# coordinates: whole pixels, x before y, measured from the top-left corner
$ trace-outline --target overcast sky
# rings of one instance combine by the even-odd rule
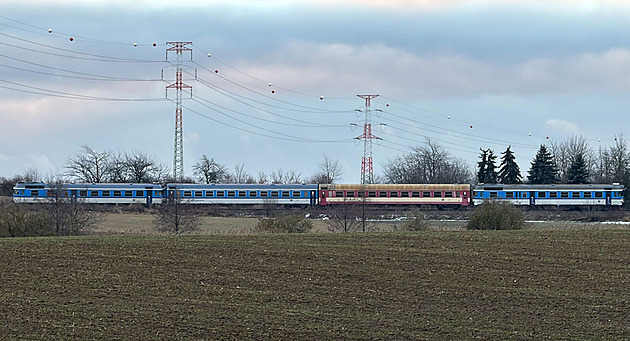
[[[624,134],[630,120],[627,110],[630,87],[630,6],[624,1],[456,1],[331,1],[191,1],[0,1],[0,176],[13,176],[33,167],[45,175],[62,171],[67,160],[85,144],[100,151],[143,152],[171,168],[173,163],[175,92],[164,88],[174,82],[173,66],[165,61],[168,41],[193,41],[193,63],[185,53],[185,82],[194,88],[183,101],[185,175],[203,154],[231,168],[242,163],[251,175],[280,169],[300,172],[304,178],[314,174],[325,155],[340,161],[344,168],[343,182],[359,183],[363,143],[353,139],[362,134],[364,101],[356,94],[379,94],[372,102],[372,133],[383,139],[373,144],[374,172],[381,175],[384,163],[423,143],[426,135],[475,167],[481,148],[491,148],[498,154],[511,144],[524,175],[540,144],[582,134],[595,149],[612,145],[615,135]]]

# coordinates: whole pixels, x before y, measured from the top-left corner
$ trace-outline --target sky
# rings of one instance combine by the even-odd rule
[[[365,122],[365,101],[356,95],[376,95],[369,108],[372,134],[380,138],[372,141],[374,173],[381,176],[386,163],[431,139],[474,168],[482,147],[500,154],[510,145],[525,176],[539,145],[582,135],[595,150],[613,145],[615,136],[623,135],[630,120],[627,112],[630,83],[630,2],[554,0],[524,1],[435,1],[333,0],[142,1],[0,0],[0,176],[14,176],[34,167],[44,176],[63,173],[65,163],[86,145],[98,151],[142,152],[170,168],[173,164],[176,91],[165,86],[174,83],[177,54],[166,51],[172,41],[192,42],[192,53],[182,53],[184,83],[193,87],[183,93],[184,173],[191,177],[192,167],[204,154],[231,169],[240,164],[255,177],[261,172],[296,171],[305,179],[316,173],[325,156],[343,165],[342,183],[359,183],[364,142],[355,138],[362,135]]]

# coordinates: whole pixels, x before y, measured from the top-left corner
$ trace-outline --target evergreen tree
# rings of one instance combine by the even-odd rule
[[[491,149],[487,149],[487,158],[485,175],[485,179],[484,183],[497,183],[497,175],[495,162],[497,157]]]
[[[498,175],[498,182],[504,184],[519,184],[523,181],[520,173],[520,168],[516,162],[514,154],[511,150],[511,146],[508,146],[505,152],[502,153],[500,168]]]
[[[583,154],[577,154],[571,163],[568,170],[567,175],[567,183],[572,184],[585,184],[589,183],[589,178],[590,174],[585,160]]]
[[[528,177],[529,183],[534,184],[552,184],[557,182],[557,171],[554,160],[553,156],[547,149],[545,145],[541,145],[534,159],[531,164]]]
[[[478,169],[477,178],[478,182],[483,183],[497,183],[497,177],[495,161],[497,156],[492,153],[494,152],[490,149],[485,150],[481,149],[481,153],[480,157],[481,161],[478,162]]]
[[[481,152],[480,159],[482,160],[478,162],[477,167],[478,165],[477,181],[480,183],[484,183],[485,175],[486,171],[487,155],[487,151],[480,148]]]

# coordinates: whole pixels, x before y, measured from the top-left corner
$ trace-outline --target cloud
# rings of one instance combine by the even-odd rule
[[[548,119],[545,123],[545,128],[565,134],[572,134],[574,135],[579,133],[579,127],[575,124],[567,120],[557,119]]]
[[[301,42],[292,42],[272,53],[240,65],[245,72],[261,79],[275,80],[280,79],[285,87],[307,92],[315,90],[324,95],[366,92],[385,93],[408,96],[435,98],[487,95],[534,95],[541,94],[630,93],[630,78],[624,76],[630,73],[630,49],[615,48],[599,53],[586,53],[554,58],[535,58],[510,64],[498,64],[490,60],[479,60],[463,55],[451,55],[415,54],[405,49],[389,47],[383,44],[364,45],[332,44],[321,44]]]

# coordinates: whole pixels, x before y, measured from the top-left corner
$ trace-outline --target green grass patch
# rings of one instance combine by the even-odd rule
[[[617,230],[567,230],[561,231],[430,231],[399,233],[154,236],[43,238],[0,238],[0,332],[4,339],[166,339],[170,340],[261,339],[291,340],[376,339],[387,340],[436,339],[630,339],[630,232]]]

